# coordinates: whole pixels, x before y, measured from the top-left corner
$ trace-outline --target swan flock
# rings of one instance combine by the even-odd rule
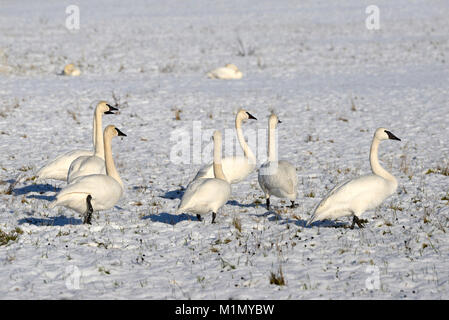
[[[101,100],[96,106],[93,117],[93,150],[78,149],[63,154],[43,166],[36,174],[36,180],[54,179],[68,182],[49,205],[50,209],[60,205],[82,214],[84,223],[91,224],[93,212],[111,209],[117,204],[126,189],[115,166],[112,151],[112,138],[118,136],[125,137],[126,135],[113,125],[109,125],[102,131],[102,116],[112,114],[119,109]],[[249,177],[256,170],[257,164],[256,156],[245,140],[242,127],[244,123],[258,119],[245,109],[240,109],[235,116],[235,132],[244,156],[222,156],[222,136],[220,130],[215,130],[212,137],[213,143],[213,162],[201,168],[187,186],[177,207],[176,214],[193,213],[200,222],[204,214],[212,213],[212,223],[215,223],[216,215],[232,197],[231,185],[240,183]],[[372,173],[348,180],[335,186],[318,204],[305,225],[310,228],[321,220],[336,219],[347,216],[352,217],[352,229],[356,224],[361,229],[367,221],[360,218],[364,212],[375,208],[396,191],[398,183],[395,177],[380,165],[378,155],[380,142],[386,140],[401,140],[386,128],[378,128],[375,132],[372,140],[369,159]],[[278,127],[281,122],[276,114],[272,113],[268,118],[268,137],[267,160],[258,169],[258,181],[266,202],[266,209],[270,212],[270,200],[272,196],[287,199],[292,203],[287,207],[294,210],[297,206],[298,189],[299,185],[296,167],[290,161],[278,159]]]

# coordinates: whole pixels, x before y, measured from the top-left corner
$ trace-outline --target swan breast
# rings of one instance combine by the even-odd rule
[[[264,192],[268,193],[275,196],[283,198],[291,198],[295,199],[297,195],[297,190],[298,180],[295,167],[288,162],[282,160],[278,162],[267,162],[260,167],[258,177],[259,183]]]
[[[211,211],[215,212],[226,203],[230,196],[231,192],[230,184],[223,180],[214,178],[193,180],[188,186],[183,196],[180,204],[178,207],[178,211],[182,211],[182,210],[195,213],[204,214]]]
[[[380,204],[389,196],[394,193],[397,187],[397,182],[393,181],[389,181],[377,175],[367,175],[362,177],[347,181],[335,187],[320,203],[315,211],[318,214],[331,210],[332,211],[341,208],[359,215],[365,211],[374,208]]]
[[[86,212],[87,208],[86,199],[87,195],[91,195],[92,197],[91,203],[94,211],[106,210],[112,208],[118,201],[123,194],[123,190],[119,182],[110,176],[97,174],[77,178],[74,182],[63,189],[57,194],[56,199],[52,204],[51,207],[60,205],[68,207],[80,213]]]

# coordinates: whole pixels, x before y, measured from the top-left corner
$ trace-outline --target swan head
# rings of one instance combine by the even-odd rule
[[[269,120],[269,128],[271,129],[275,129],[279,123],[282,123],[274,113],[270,115]]]
[[[233,64],[226,64],[225,67],[232,70],[236,72],[240,72],[237,66]]]
[[[393,140],[402,141],[387,129],[385,128],[379,128],[375,131],[374,138],[375,138],[381,141],[384,140]]]
[[[112,106],[105,101],[101,101],[97,104],[96,111],[96,112],[100,112],[102,114],[114,114],[113,111],[117,111],[118,109]]]
[[[118,136],[126,136],[124,137],[128,136],[125,134],[120,130],[113,125],[108,125],[105,129],[105,136],[109,136],[113,137]]]
[[[255,120],[257,120],[257,118],[256,118],[247,111],[243,109],[240,109],[237,114],[236,116],[236,120],[239,120],[244,122],[250,119]]]
[[[233,64],[226,64],[225,67],[226,68],[231,70],[234,71],[234,78],[237,79],[241,79],[243,77],[243,73],[239,70],[237,66]]]

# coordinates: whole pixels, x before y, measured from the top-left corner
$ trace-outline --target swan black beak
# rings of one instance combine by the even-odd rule
[[[257,120],[257,118],[256,118],[248,112],[246,112],[250,120],[251,119]]]
[[[119,109],[112,106],[108,104],[106,104],[109,108],[109,110],[104,113],[107,114],[115,114],[111,111],[118,111]]]
[[[124,137],[128,136],[125,134],[117,128],[115,128],[118,134],[118,136],[126,136]]]
[[[394,135],[394,134],[389,131],[385,130],[385,134],[386,132],[387,134],[389,138],[389,139],[394,140],[401,141],[401,139],[400,139]]]

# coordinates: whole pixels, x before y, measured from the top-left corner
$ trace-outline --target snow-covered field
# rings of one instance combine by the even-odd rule
[[[0,244],[0,297],[4,299],[291,299],[449,299],[449,19],[448,1],[273,1],[170,1],[76,1],[80,11],[80,30],[73,32],[65,27],[69,1],[1,1],[0,12],[0,231],[16,238]],[[204,147],[209,144],[212,129],[232,130],[237,109],[244,107],[259,119],[245,124],[244,131],[265,130],[272,109],[279,115],[279,157],[295,164],[299,180],[298,209],[287,209],[288,201],[272,198],[274,210],[267,213],[255,171],[244,182],[232,186],[232,198],[217,215],[217,224],[211,224],[211,214],[199,223],[193,214],[175,215],[182,191],[202,165],[175,163],[169,159],[174,143],[169,137],[177,128],[191,132],[194,121],[201,121]],[[129,136],[112,140],[114,157],[125,186],[125,194],[115,208],[95,215],[92,225],[83,225],[81,216],[65,208],[48,209],[49,202],[66,183],[52,180],[37,182],[30,179],[15,184],[18,177],[32,177],[40,167],[62,153],[79,148],[91,148],[92,118],[95,101],[103,99],[118,105],[121,114],[104,116],[104,124],[114,124]],[[380,148],[381,164],[398,178],[398,191],[375,210],[364,213],[366,229],[348,229],[349,217],[304,227],[319,200],[337,183],[370,171],[368,155],[374,129],[385,126],[403,141],[384,141]],[[207,79],[206,72],[227,63],[235,63],[243,73],[243,79],[226,81]],[[372,3],[380,8],[380,30],[367,30],[365,8]],[[65,77],[57,74],[70,62],[82,69],[80,77]],[[270,284],[270,273],[279,276],[281,269],[286,285]]]

